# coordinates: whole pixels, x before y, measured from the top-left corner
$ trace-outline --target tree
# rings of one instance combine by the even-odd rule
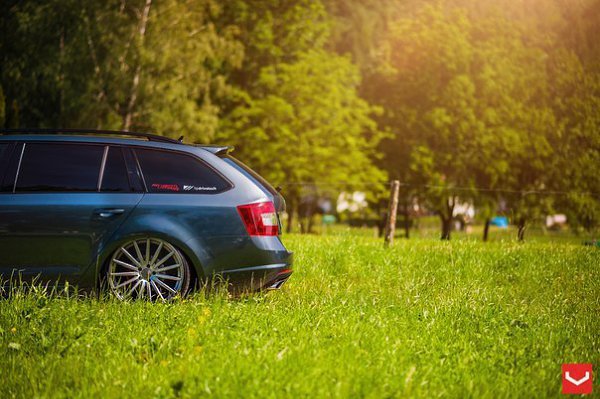
[[[476,137],[484,132],[474,110],[476,103],[474,82],[468,74],[474,46],[469,41],[470,24],[465,15],[455,11],[446,16],[441,8],[427,7],[415,18],[401,20],[394,24],[389,38],[384,45],[383,52],[386,62],[382,74],[383,78],[371,88],[382,98],[380,104],[387,110],[384,120],[396,137],[382,145],[394,175],[413,182],[419,187],[418,196],[426,199],[429,207],[438,213],[442,225],[442,239],[449,239],[454,208],[460,200],[468,200],[472,193],[464,187],[473,186],[471,174],[477,156]]]
[[[214,22],[222,10],[213,0],[199,1],[163,1],[155,4],[150,0],[134,3],[119,7],[115,4],[92,6],[85,10],[84,22],[87,26],[90,59],[94,60],[94,68],[96,77],[93,89],[96,106],[90,110],[92,114],[101,115],[98,124],[127,129],[131,128],[185,134],[189,140],[211,141],[218,123],[219,108],[217,99],[225,95],[231,88],[226,82],[226,70],[241,63],[242,45],[234,39],[234,32],[226,26],[218,30]]]
[[[210,141],[218,124],[220,108],[218,101],[232,89],[225,79],[230,69],[240,65],[243,45],[234,38],[235,31],[228,26],[216,27],[215,21],[222,9],[216,1],[208,0],[179,2],[174,0],[155,2],[151,0],[88,2],[50,0],[46,2],[22,2],[5,5],[1,24],[7,34],[0,42],[2,53],[2,84],[7,90],[7,97],[17,102],[24,126],[63,126],[155,130],[176,135],[185,134],[189,140]]]
[[[455,206],[460,202],[476,203],[486,220],[493,214],[500,196],[494,190],[508,188],[517,194],[505,196],[520,227],[521,238],[526,223],[548,209],[550,198],[530,200],[529,192],[548,188],[551,167],[555,166],[551,144],[556,136],[557,124],[549,104],[548,81],[545,73],[548,55],[537,43],[535,33],[501,15],[492,14],[484,18],[471,18],[467,9],[438,6],[425,7],[410,18],[401,19],[394,25],[382,51],[386,62],[372,88],[381,98],[379,103],[387,110],[383,121],[395,134],[394,139],[381,145],[389,165],[394,174],[413,180],[427,206],[439,215],[442,227],[442,239],[449,239]],[[399,152],[406,154],[399,159],[393,156]]]
[[[256,95],[243,106],[236,108],[225,123],[219,139],[237,144],[239,157],[250,164],[269,180],[283,186],[292,217],[298,214],[298,208],[302,192],[299,183],[312,183],[314,188],[340,190],[339,186],[330,187],[329,182],[347,182],[347,190],[360,183],[369,182],[381,182],[386,176],[371,163],[381,135],[371,117],[377,110],[356,95],[360,80],[359,73],[347,58],[333,55],[321,50],[314,50],[298,56],[298,60],[292,63],[282,63],[263,69],[257,83]]]
[[[304,230],[310,230],[310,216],[314,210],[313,201],[306,201],[323,195],[336,198],[340,191],[351,189],[353,185],[322,185],[321,182],[356,182],[359,178],[349,174],[360,173],[364,176],[373,176],[375,168],[369,164],[374,156],[373,147],[379,136],[371,117],[375,110],[359,98],[357,90],[360,84],[360,73],[347,59],[324,50],[329,41],[332,21],[321,1],[308,0],[271,2],[264,0],[228,1],[221,16],[221,23],[237,27],[239,40],[244,43],[244,61],[239,69],[231,71],[230,80],[237,88],[225,103],[219,140],[235,145],[238,156],[277,183],[283,183],[289,211],[288,231],[291,227],[293,219],[304,213],[309,221],[300,221]],[[347,165],[347,151],[356,156],[357,164],[364,166],[364,172],[353,165]],[[265,153],[274,155],[266,161]]]
[[[591,67],[586,67],[575,53],[563,48],[553,58],[551,65],[553,108],[560,127],[560,133],[553,145],[556,150],[556,173],[552,177],[551,189],[566,194],[558,196],[556,209],[568,215],[569,224],[576,230],[582,228],[590,233],[600,225],[600,176],[597,169],[600,164],[600,117],[597,111],[600,106],[600,74]]]
[[[252,95],[259,85],[258,81],[263,69],[281,63],[290,63],[296,61],[298,56],[314,49],[322,49],[329,38],[331,21],[322,2],[313,0],[283,0],[274,2],[269,0],[231,0],[223,3],[222,10],[219,14],[217,26],[228,27],[235,32],[235,36],[243,45],[243,63],[237,67],[230,70],[229,80],[237,89],[227,101],[226,113],[245,101],[245,96]]]
[[[68,118],[70,104],[68,98],[71,93],[75,100],[81,95],[81,87],[70,93],[71,88],[66,76],[68,70],[78,77],[77,81],[86,81],[90,74],[84,74],[86,63],[82,57],[81,24],[77,24],[79,8],[77,2],[69,0],[61,1],[50,0],[45,2],[21,2],[9,1],[0,3],[0,28],[3,33],[0,37],[0,83],[3,87],[8,104],[6,116],[7,124],[14,127],[18,125],[38,127],[61,126]]]

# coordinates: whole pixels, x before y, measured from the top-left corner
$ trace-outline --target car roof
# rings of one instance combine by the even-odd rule
[[[140,146],[162,148],[176,150],[190,150],[193,148],[201,148],[213,154],[218,155],[232,151],[234,147],[228,146],[193,144],[182,143],[183,141],[153,134],[125,131],[98,130],[84,129],[4,129],[0,131],[0,141],[43,141],[96,143]]]

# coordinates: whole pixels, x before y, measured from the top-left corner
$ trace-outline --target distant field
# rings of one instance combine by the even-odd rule
[[[590,362],[600,369],[600,249],[571,244],[496,242],[485,244],[474,241],[398,240],[392,249],[384,249],[380,241],[370,237],[340,234],[328,236],[285,236],[284,241],[296,254],[296,272],[283,291],[234,300],[221,295],[199,296],[171,303],[122,303],[112,300],[50,298],[34,293],[0,301],[0,398],[21,397],[123,397],[127,398],[212,396],[237,398],[290,397],[491,397],[560,397],[561,364],[567,362]],[[594,396],[599,396],[600,389],[596,381]]]

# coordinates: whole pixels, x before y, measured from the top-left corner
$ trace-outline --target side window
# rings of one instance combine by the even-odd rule
[[[201,161],[191,156],[173,152],[143,149],[136,149],[136,154],[138,158],[147,187],[149,192],[162,193],[189,193],[204,194],[217,193],[225,190],[229,188],[230,184]]]
[[[101,185],[101,191],[106,192],[131,192],[132,190],[128,177],[128,173],[122,148],[118,147],[110,147],[108,153],[103,174]]]
[[[13,193],[14,185],[18,167],[24,144],[22,143],[16,143],[12,148],[8,150],[4,149],[4,154],[3,156],[5,164],[4,175],[2,180],[0,180],[0,192],[8,192]]]
[[[1,184],[4,178],[5,173],[8,166],[10,154],[12,147],[12,143],[0,143],[0,184]]]
[[[16,192],[84,192],[97,191],[98,179],[105,146],[95,145],[69,144],[39,143],[27,143],[24,151],[19,173],[17,177]]]

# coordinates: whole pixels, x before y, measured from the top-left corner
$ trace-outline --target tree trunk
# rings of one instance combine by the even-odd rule
[[[408,239],[410,238],[410,218],[409,207],[406,205],[404,208],[404,222],[405,238]]]
[[[125,115],[123,117],[123,130],[129,130],[131,126],[135,106],[137,99],[137,95],[141,72],[141,61],[138,60],[138,64],[135,70],[130,94]],[[151,8],[152,0],[146,0],[141,18],[139,31],[140,45],[143,46],[150,8]]]
[[[457,200],[456,196],[452,196],[446,200],[445,208],[446,207],[445,211],[440,212],[440,217],[442,224],[442,231],[441,240],[450,240],[450,238],[452,227],[453,211]]]
[[[306,232],[306,218],[304,217],[305,216],[299,215],[300,233],[301,234],[305,234]]]
[[[489,228],[490,226],[491,220],[490,218],[486,218],[483,233],[483,241],[486,242],[488,241]]]
[[[313,234],[314,219],[314,215],[311,213],[309,213],[307,224],[307,233],[309,234]]]
[[[524,236],[526,228],[526,222],[525,218],[520,218],[518,222],[518,241],[524,241]]]
[[[384,239],[385,245],[391,245],[393,242],[395,234],[396,223],[398,208],[398,203],[400,183],[398,179],[391,182],[391,195],[389,203],[387,215],[388,219],[386,222],[385,236]]]
[[[378,234],[378,238],[379,238],[383,237],[385,230],[386,223],[388,218],[387,216],[387,212],[383,212],[385,213],[382,213],[378,223],[377,226]]]
[[[59,76],[59,117],[58,115],[59,122],[59,126],[63,127],[66,126],[65,119],[64,105],[65,95],[64,85],[65,75],[64,70],[65,40],[64,25],[61,29],[59,44],[59,70],[60,68]]]
[[[441,221],[442,225],[442,232],[441,239],[444,240],[450,240],[452,227],[452,219],[453,218],[449,217],[440,216]]]
[[[17,100],[12,100],[11,105],[9,117],[7,118],[5,123],[8,128],[17,128],[20,126],[19,107]]]
[[[292,228],[294,221],[294,219],[297,215],[297,208],[296,203],[297,202],[293,201],[289,211],[288,214],[288,222],[286,227],[286,231],[288,234],[292,232]]]
[[[310,201],[307,207],[306,212],[306,233],[308,234],[312,234],[313,232],[313,223],[314,209],[314,205],[312,201]]]
[[[93,40],[91,35],[89,18],[87,14],[88,13],[84,13],[83,20],[85,24],[86,41],[90,51],[90,55],[94,66],[94,70],[95,78],[98,83],[99,89],[95,96],[95,101],[98,103],[104,102],[108,107],[113,108],[112,104],[108,101],[107,94],[105,90],[106,85],[104,83],[97,55],[95,44]],[[102,127],[102,121],[100,117],[96,115],[96,128],[99,129]],[[118,107],[113,109],[115,111],[120,112]]]

